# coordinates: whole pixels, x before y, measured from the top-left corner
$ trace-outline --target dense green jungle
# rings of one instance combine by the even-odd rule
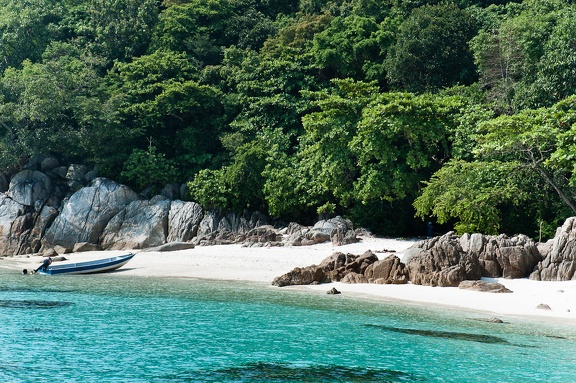
[[[523,234],[542,239],[550,238],[564,219],[576,213],[576,1],[560,0],[490,1],[352,0],[0,0],[0,169],[11,175],[35,155],[46,154],[99,167],[99,174],[138,189],[159,188],[169,183],[188,183],[189,198],[207,208],[259,211],[282,220],[309,223],[322,216],[342,215],[380,235],[403,236],[422,234],[429,220],[439,231]]]

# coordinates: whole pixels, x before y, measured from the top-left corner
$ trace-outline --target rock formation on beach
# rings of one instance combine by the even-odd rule
[[[536,245],[531,239],[524,235],[509,237],[505,235],[493,236],[487,236],[479,234],[465,234],[460,237],[451,232],[444,235],[420,242],[414,245],[413,254],[407,265],[409,270],[410,280],[417,284],[437,286],[457,286],[462,280],[476,280],[482,277],[526,278],[543,258],[540,254]]]
[[[554,238],[548,242],[547,246],[542,246],[545,252],[543,260],[539,263],[530,276],[530,280],[557,281],[576,280],[576,217],[571,217],[564,222],[563,226],[558,229]]]
[[[325,283],[339,281],[346,283],[393,283],[400,284],[407,283],[408,280],[405,267],[396,256],[393,255],[380,261],[377,256],[370,250],[361,255],[348,254],[337,252],[326,258],[318,265],[313,265],[302,268],[296,268],[288,273],[274,279],[272,285],[280,287],[291,285],[298,285],[318,283]]]
[[[55,253],[54,247],[60,246],[68,251],[85,249],[88,244],[103,249],[180,248],[184,242],[192,245],[241,244],[245,246],[259,246],[308,245],[329,241],[337,245],[358,241],[351,221],[339,217],[320,221],[313,227],[303,226],[293,223],[283,228],[277,228],[269,218],[258,212],[231,213],[204,209],[196,202],[178,200],[180,186],[165,187],[162,194],[148,198],[123,185],[109,179],[97,177],[97,169],[91,169],[83,165],[61,165],[55,157],[41,156],[30,160],[25,169],[9,176],[0,172],[0,255],[28,254],[42,252]],[[177,244],[172,246],[162,247],[167,244]]]
[[[318,265],[313,265],[302,268],[296,268],[288,273],[274,279],[272,285],[280,287],[291,285],[301,285],[306,284],[335,282],[340,281],[344,283],[369,283],[392,284],[402,284],[407,283],[408,279],[407,271],[405,267],[395,255],[390,256],[381,260],[370,250],[361,255],[356,255],[337,252],[326,258]]]
[[[168,185],[160,195],[148,197],[112,180],[98,177],[97,170],[74,164],[63,165],[53,156],[41,156],[30,160],[23,170],[10,175],[0,173],[0,256],[37,253],[58,254],[89,249],[153,249],[164,251],[201,245],[240,244],[247,247],[306,246],[330,241],[335,247],[359,241],[351,220],[338,217],[318,221],[314,226],[304,226],[297,223],[281,224],[258,212],[233,213],[205,209],[195,202],[180,200],[182,185]],[[555,238],[544,244],[536,243],[525,235],[505,236],[488,236],[476,233],[457,236],[453,232],[419,242],[401,254],[388,254],[380,258],[370,252],[360,255],[337,253],[317,266],[304,267],[279,280],[278,285],[340,281],[351,283],[411,283],[435,286],[458,286],[462,281],[479,279],[483,277],[526,278],[541,280],[576,280],[576,217],[571,217],[558,229]]]
[[[319,266],[313,265],[305,268],[292,270],[289,274],[276,278],[272,284],[280,286],[308,281],[298,273],[317,276],[312,282],[340,281],[346,283],[405,283],[409,281],[414,284],[445,287],[455,287],[479,289],[485,291],[493,289],[499,292],[506,292],[498,286],[481,283],[462,283],[468,281],[478,281],[482,277],[501,278],[528,278],[546,280],[564,280],[575,279],[576,218],[570,218],[559,230],[551,245],[541,247],[525,235],[518,235],[511,237],[505,235],[489,236],[478,234],[466,234],[458,236],[452,232],[416,243],[399,255],[386,254],[381,260],[373,257],[337,253],[325,259]],[[360,258],[367,263],[366,267],[356,268]],[[327,269],[326,265],[335,264],[335,259],[339,259],[338,266]],[[541,249],[547,253],[541,255]]]

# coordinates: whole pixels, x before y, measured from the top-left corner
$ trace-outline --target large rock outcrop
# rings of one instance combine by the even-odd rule
[[[39,171],[29,170],[23,170],[15,175],[10,182],[9,188],[7,192],[7,196],[20,204],[26,206],[35,206],[43,204],[50,196],[53,191],[53,187],[51,179],[45,174]]]
[[[168,233],[166,241],[169,243],[172,242],[187,242],[192,240],[197,234],[199,226],[204,214],[204,209],[198,204],[194,202],[188,202],[177,200],[171,201],[168,217]]]
[[[478,257],[481,266],[482,276],[496,278],[501,277],[513,279],[514,278],[524,278],[528,277],[535,267],[543,258],[540,253],[535,242],[525,235],[518,235],[511,237],[505,235],[493,236],[485,236],[477,233],[472,235],[466,234],[460,237],[460,243],[464,252]]]
[[[411,282],[417,284],[436,286],[456,286],[464,280],[477,280],[482,277],[527,278],[542,258],[536,244],[531,239],[524,235],[518,235],[511,237],[505,235],[493,236],[487,236],[479,234],[465,234],[460,237],[451,232],[442,236],[420,242],[406,252],[412,254],[408,266]]]
[[[12,255],[17,254],[21,244],[20,239],[22,232],[22,220],[24,219],[26,210],[25,206],[8,197],[7,195],[1,194],[0,197],[0,248],[3,254]]]
[[[274,279],[272,285],[281,287],[291,285],[303,285],[315,283],[324,283],[341,281],[343,283],[389,283],[400,284],[407,283],[408,277],[405,267],[396,256],[389,256],[380,261],[372,251],[368,251],[361,255],[337,252],[326,258],[318,265],[313,265],[300,268],[296,268],[285,274]]]
[[[81,164],[63,164],[52,155],[39,155],[15,166],[9,173],[0,173],[0,255],[10,255],[51,251],[56,245],[71,250],[77,244],[90,244],[105,249],[149,248],[171,243],[189,243],[203,245],[242,243],[246,246],[282,246],[289,243],[288,228],[277,228],[269,218],[258,212],[244,212],[240,214],[213,210],[205,212],[199,204],[174,199],[186,193],[184,185],[167,185],[159,196],[150,198],[112,180],[98,177],[98,169]],[[331,220],[321,221],[311,228],[291,223],[298,245],[312,244],[330,241],[338,245],[357,241],[351,222],[337,217]]]
[[[415,284],[434,286],[446,286],[456,287],[464,280],[476,280],[481,278],[481,267],[477,255],[464,252],[460,243],[459,237],[451,232],[440,237],[436,237],[432,239],[420,242],[414,246],[421,250],[412,257],[407,266],[411,282]]]
[[[354,230],[352,222],[339,216],[330,219],[318,221],[312,228],[292,223],[288,226],[288,237],[283,242],[289,246],[304,246],[331,241],[335,246],[339,246],[352,243],[359,242]]]
[[[168,228],[168,215],[170,208],[170,201],[160,196],[147,200],[140,200],[132,202],[114,216],[108,223],[104,231],[100,242],[105,249],[138,249],[159,246],[166,243]]]
[[[547,281],[559,281],[576,280],[576,217],[569,217],[557,231],[555,236],[551,243],[549,250],[545,257],[535,268],[529,279]]]
[[[242,214],[226,213],[216,210],[210,210],[205,212],[204,216],[198,226],[197,235],[193,241],[197,245],[212,245],[241,243],[245,241],[248,232],[258,227],[267,225],[269,221],[268,217],[258,212],[251,213],[245,210]]]
[[[194,246],[191,242],[195,235],[202,217],[203,210],[197,203],[180,201],[181,200],[172,201],[163,196],[159,195],[149,200],[140,200],[132,202],[112,218],[104,230],[100,242],[105,249],[138,249],[158,247],[168,243],[190,243],[189,249]]]
[[[113,217],[129,204],[140,199],[139,195],[127,187],[105,178],[96,178],[90,186],[82,188],[71,196],[64,204],[61,212],[56,218],[51,226],[47,229],[43,239],[43,247],[46,248],[60,245],[71,248],[76,242],[87,242],[97,244],[106,226]]]
[[[368,266],[364,272],[364,275],[370,283],[385,284],[406,284],[409,279],[408,270],[405,265],[396,255],[391,255]]]

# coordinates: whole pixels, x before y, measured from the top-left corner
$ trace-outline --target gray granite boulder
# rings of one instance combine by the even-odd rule
[[[460,243],[463,251],[471,255],[478,257],[482,270],[482,276],[495,278],[499,277],[510,278],[524,278],[528,277],[535,267],[542,259],[541,255],[535,242],[525,235],[517,235],[510,237],[505,235],[493,236],[485,236],[477,233],[472,235],[466,234],[460,237]]]
[[[204,245],[226,244],[235,243],[242,243],[246,238],[246,234],[254,228],[268,224],[269,218],[258,212],[250,213],[246,211],[241,214],[230,213],[225,213],[215,210],[209,210],[204,213],[204,216],[198,227],[197,235],[193,241],[195,244]]]
[[[52,156],[46,156],[40,160],[40,169],[42,172],[46,172],[51,170],[61,165],[60,164],[60,163],[56,157]]]
[[[142,200],[134,201],[129,204],[119,212],[110,220],[105,228],[101,237],[100,244],[106,249],[137,249],[148,248],[163,245],[166,241],[168,230],[168,215],[170,208],[170,201],[161,196],[157,196],[149,200]]]
[[[281,287],[293,285],[309,285],[315,283],[321,283],[328,282],[326,275],[321,268],[315,265],[302,268],[296,268],[289,272],[285,274],[274,279],[272,283],[273,286]]]
[[[243,245],[247,247],[253,247],[257,244],[265,244],[269,246],[280,245],[282,237],[272,225],[264,225],[255,228],[249,231],[246,235]]]
[[[367,267],[364,273],[369,282],[381,284],[406,284],[409,279],[408,270],[403,262],[401,262],[399,257],[392,255],[375,262]]]
[[[42,241],[44,248],[49,248],[59,244],[65,246],[73,247],[78,242],[98,243],[105,227],[113,217],[130,203],[140,199],[139,195],[126,186],[117,183],[111,180],[103,178],[96,178],[90,186],[82,188],[65,201],[61,212],[50,227],[46,231]]]
[[[169,252],[176,251],[194,249],[195,245],[189,242],[171,242],[155,247],[145,249],[145,251],[150,252]]]
[[[20,237],[21,239],[20,253],[35,253],[41,250],[42,244],[42,239],[48,229],[59,214],[57,209],[47,204],[43,206],[39,212],[35,212],[33,218],[33,225],[30,231],[24,235]]]
[[[87,174],[89,170],[88,166],[81,164],[72,164],[68,167],[65,178],[68,180],[72,181],[76,181],[80,183],[84,183],[85,181],[86,174]]]
[[[533,272],[530,276],[530,279],[548,281],[561,281],[576,280],[576,217],[569,217],[557,231],[549,251],[541,262],[535,267]]]
[[[20,246],[20,234],[14,224],[19,218],[25,216],[25,206],[15,201],[4,194],[0,194],[0,253],[3,255],[13,255],[17,254]]]
[[[413,255],[407,266],[410,277],[410,281],[415,284],[424,285],[446,287],[456,287],[464,280],[478,280],[482,276],[481,267],[477,256],[473,254],[464,252],[460,243],[459,237],[452,232],[450,232],[444,235],[420,242],[413,246],[421,249],[418,253]]]
[[[200,205],[194,202],[186,202],[178,200],[170,202],[170,209],[168,215],[168,225],[167,242],[184,242],[191,241],[197,234],[200,223],[202,222],[204,210]]]
[[[466,280],[461,282],[458,286],[458,288],[468,290],[476,291],[480,292],[501,293],[512,293],[512,291],[507,288],[503,285],[499,283],[495,282],[491,282],[483,281],[479,280],[475,281]]]
[[[331,241],[335,246],[339,246],[360,241],[358,240],[352,222],[339,216],[331,219],[318,221],[312,228],[291,223],[288,228],[288,237],[284,241],[287,246],[306,246]]]
[[[280,287],[290,285],[300,285],[316,283],[325,283],[337,281],[341,281],[347,283],[368,283],[368,279],[363,275],[369,266],[379,260],[372,252],[368,251],[359,256],[337,252],[326,258],[318,265],[313,265],[301,268],[296,268],[286,274],[279,277],[275,278],[272,284]]]
[[[52,181],[47,175],[39,171],[33,170],[23,170],[18,173],[11,179],[7,195],[15,201],[26,206],[41,206],[50,196],[53,190]]]
[[[350,272],[345,275],[341,280],[342,283],[353,284],[358,284],[369,283],[368,279],[362,274],[354,272]]]

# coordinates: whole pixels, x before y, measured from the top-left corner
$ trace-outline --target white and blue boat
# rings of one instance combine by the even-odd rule
[[[43,269],[38,270],[38,273],[49,275],[72,274],[88,274],[105,272],[117,269],[123,266],[135,256],[132,252],[127,254],[121,255],[103,259],[82,262],[61,264],[59,265],[51,265]]]

